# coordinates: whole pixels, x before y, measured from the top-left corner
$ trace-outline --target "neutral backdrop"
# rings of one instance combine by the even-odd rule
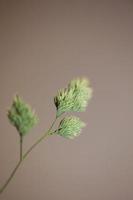
[[[133,86],[133,1],[128,0],[102,1],[73,0],[59,1],[55,0],[51,1],[29,0],[0,0],[0,187],[5,182],[19,158],[19,137],[17,131],[9,122],[6,115],[7,111],[11,104],[13,96],[17,93],[21,95],[25,101],[31,105],[36,111],[40,119],[39,124],[25,137],[24,144],[25,150],[40,136],[42,132],[48,128],[55,115],[55,107],[52,99],[59,89],[65,87],[70,80],[76,77],[80,77],[85,76],[90,79],[94,92],[93,98],[88,107],[86,112],[77,114],[88,125],[83,130],[81,135],[74,140],[68,140],[58,136],[54,136],[41,143],[25,161],[13,180],[5,191],[0,197],[0,200],[112,200],[133,200],[133,194]]]

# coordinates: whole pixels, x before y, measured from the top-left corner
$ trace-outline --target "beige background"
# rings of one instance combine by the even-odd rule
[[[6,117],[7,109],[11,104],[13,95],[17,92],[29,103],[35,108],[40,118],[39,124],[25,138],[24,144],[25,150],[40,136],[42,131],[47,129],[54,117],[55,109],[53,102],[53,97],[59,88],[64,87],[74,77],[85,75],[90,79],[94,89],[94,97],[85,113],[78,114],[87,124],[80,137],[74,140],[68,140],[55,136],[40,144],[29,157],[16,175],[12,182],[0,198],[0,200],[66,200],[133,200],[133,133],[132,129],[133,109],[133,2],[128,0],[122,1],[86,1],[82,0],[78,1],[46,1],[0,0],[0,113],[0,185],[2,185],[7,178],[14,167],[18,159],[19,149],[19,138],[15,128],[10,125]]]

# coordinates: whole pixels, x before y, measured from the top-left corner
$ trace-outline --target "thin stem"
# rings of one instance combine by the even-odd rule
[[[23,156],[22,159],[23,161],[33,149],[45,138],[50,135],[50,133],[49,135],[47,131],[46,134],[45,134],[34,143],[27,151]]]
[[[22,161],[19,161],[15,168],[14,169],[9,177],[5,183],[1,188],[0,191],[0,195],[2,193],[9,183],[14,176],[17,170],[20,166]]]
[[[23,156],[23,137],[24,136],[20,135],[20,162],[22,160]]]
[[[22,153],[22,146],[23,140],[21,137],[20,148],[20,161],[19,161],[14,169],[5,183],[0,189],[0,194],[3,192],[12,179],[19,168],[24,160],[28,155],[41,141],[48,136],[53,135],[51,134],[55,132],[56,131],[52,132],[51,131],[51,130],[53,127],[58,117],[56,117],[51,126],[46,133],[37,140],[27,151],[23,156]]]
[[[46,133],[41,137],[29,148],[25,154],[24,154],[22,159],[24,160],[27,156],[39,143],[45,138],[50,135],[52,135],[52,132],[50,132],[54,125],[58,117],[56,117],[52,124]]]

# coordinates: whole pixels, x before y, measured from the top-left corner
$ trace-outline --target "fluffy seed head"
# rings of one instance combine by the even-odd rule
[[[38,118],[32,110],[29,105],[27,105],[17,94],[14,99],[10,109],[8,111],[8,117],[10,122],[15,126],[19,133],[19,134],[23,136],[24,135],[29,132],[30,129],[38,122]]]
[[[61,121],[59,125],[59,127],[57,133],[59,135],[69,139],[73,139],[74,138],[80,134],[81,130],[85,125],[85,123],[81,121],[78,117],[72,116],[68,116],[70,117],[66,117],[62,120]]]
[[[65,112],[80,112],[85,111],[86,107],[87,107],[88,103],[92,96],[92,89],[90,85],[90,82],[85,78],[83,78],[81,79],[78,78],[73,80],[68,84],[68,87],[59,91],[57,95],[55,96],[54,101],[55,105],[57,109],[57,116],[58,116]]]

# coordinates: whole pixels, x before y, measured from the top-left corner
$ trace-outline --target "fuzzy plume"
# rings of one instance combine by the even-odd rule
[[[59,125],[59,127],[57,133],[59,135],[69,139],[73,139],[74,138],[80,134],[81,130],[85,125],[85,123],[81,121],[78,117],[72,116],[68,116],[70,117],[66,117],[62,120],[61,121]]]
[[[29,105],[27,105],[17,94],[14,99],[10,109],[8,111],[8,117],[11,123],[15,126],[19,133],[19,134],[23,136],[24,135],[29,132],[30,129],[36,124],[37,124],[38,120],[38,118],[32,110]]]
[[[87,107],[88,103],[92,96],[92,89],[90,85],[90,82],[86,79],[85,78],[81,79],[78,78],[73,80],[68,84],[68,87],[61,90],[58,93],[55,97],[54,100],[55,105],[57,109],[57,116],[60,116],[62,113],[67,112],[80,112],[85,111],[86,107]]]

